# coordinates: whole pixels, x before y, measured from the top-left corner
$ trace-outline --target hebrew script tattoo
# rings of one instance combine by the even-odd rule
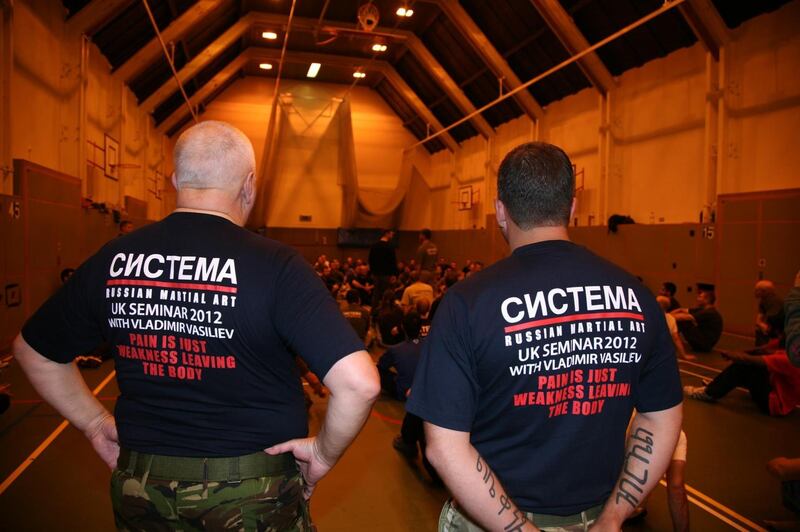
[[[502,529],[507,532],[521,532],[524,526],[528,521],[525,513],[515,508],[511,500],[502,490],[502,486],[500,486],[500,490],[499,498],[500,506],[497,515],[501,515],[505,512],[510,510],[513,518],[513,520]],[[479,455],[476,464],[476,470],[482,474],[483,483],[489,487],[488,492],[490,496],[494,499],[498,498],[497,488],[495,488],[495,480],[492,472],[488,465],[481,460]]]
[[[638,428],[630,435],[629,450],[625,457],[623,475],[619,483],[619,488],[616,494],[616,503],[623,499],[634,508],[638,506],[644,493],[644,487],[648,478],[650,460],[653,454],[653,433],[643,428]]]
[[[482,462],[480,456],[478,456],[476,467],[476,469],[479,473],[483,473],[483,483],[489,485],[489,493],[492,498],[496,498],[496,490],[494,486],[495,482],[494,476],[488,465]]]

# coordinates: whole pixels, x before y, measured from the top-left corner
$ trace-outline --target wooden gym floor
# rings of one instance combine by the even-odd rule
[[[9,531],[46,530],[102,531],[115,529],[108,495],[109,471],[94,454],[87,441],[71,425],[56,433],[64,419],[38,398],[16,364],[12,363],[0,380],[12,383],[12,407],[0,417],[0,529]],[[737,390],[715,405],[686,399],[684,427],[689,443],[687,474],[692,529],[697,531],[736,530],[763,530],[763,519],[790,519],[794,516],[781,506],[779,483],[764,469],[767,461],[776,456],[800,456],[800,408],[786,418],[770,418],[759,413],[744,391]],[[435,531],[440,508],[447,496],[446,489],[432,485],[419,461],[406,460],[390,446],[393,438],[397,435],[404,412],[402,403],[381,396],[360,436],[330,475],[323,480],[312,499],[311,512],[320,531]],[[647,518],[624,529],[635,531],[671,531],[664,486],[658,486],[650,499]],[[113,362],[106,362],[99,369],[82,370],[87,383],[111,410],[118,390],[113,374]],[[701,378],[712,377],[727,364],[718,354],[700,355],[697,361],[680,363],[683,384],[699,385]],[[310,418],[313,431],[318,427],[325,410],[325,400],[315,399]],[[720,349],[745,348],[751,344],[747,338],[723,336]]]

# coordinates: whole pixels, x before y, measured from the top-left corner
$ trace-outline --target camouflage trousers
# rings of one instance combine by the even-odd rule
[[[183,531],[188,532],[210,530],[265,531],[293,531],[302,532],[315,530],[311,522],[307,503],[302,496],[303,480],[299,470],[292,473],[246,479],[236,482],[207,481],[203,482],[151,478],[146,471],[143,475],[136,475],[118,469],[113,471],[111,481],[111,499],[117,529],[121,531]]]
[[[453,499],[449,499],[444,505],[440,514],[438,532],[484,532],[484,529],[464,515],[453,503]],[[572,523],[565,523],[552,526],[547,521],[549,516],[540,516],[536,514],[526,513],[526,518],[541,530],[547,532],[583,532],[588,531],[590,525],[594,524],[595,516],[599,509],[592,509],[577,515]],[[521,526],[522,520],[515,520],[515,523]],[[511,526],[508,530],[520,530]]]

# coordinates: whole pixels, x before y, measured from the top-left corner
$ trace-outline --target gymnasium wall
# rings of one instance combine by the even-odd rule
[[[0,195],[0,313],[0,351],[8,347],[26,318],[60,287],[60,272],[66,268],[76,268],[85,260],[118,234],[118,225],[111,211],[105,212],[89,207],[83,207],[81,200],[81,181],[74,177],[25,160],[14,160],[14,195]],[[127,197],[129,217],[137,228],[147,223],[145,202]]]
[[[292,104],[286,107],[289,113],[288,127],[292,129],[292,139],[281,155],[281,175],[275,186],[267,226],[286,228],[336,228],[342,224],[342,180],[338,173],[337,148],[339,144],[338,129],[332,119],[337,107],[332,98],[341,98],[348,91],[348,86],[292,80],[283,80],[280,87],[280,93],[292,93]],[[349,92],[359,186],[376,194],[393,190],[399,180],[403,149],[416,140],[402,125],[401,121],[376,92],[364,87],[355,87]],[[202,119],[229,121],[242,130],[252,141],[256,152],[257,168],[261,165],[275,80],[256,77],[244,77],[228,88],[209,105]],[[300,215],[312,216],[310,222],[300,221]]]
[[[4,10],[3,32],[11,32],[11,38],[2,38],[2,74],[4,83],[0,83],[0,99],[8,109],[0,115],[0,165],[10,170],[14,159],[25,159],[80,179],[82,195],[117,208],[124,207],[125,196],[129,196],[146,202],[149,218],[161,218],[174,204],[173,196],[162,191],[171,187],[165,181],[171,173],[172,141],[156,132],[151,117],[140,111],[134,94],[111,73],[109,64],[96,46],[88,42],[83,44],[80,35],[70,33],[64,22],[64,10],[60,2],[45,0],[16,1],[11,8]],[[107,177],[105,165],[106,135],[118,143],[119,163],[115,178]],[[13,178],[10,172],[4,172],[0,193],[13,194]]]
[[[719,193],[737,193],[792,188],[800,184],[800,151],[793,146],[800,123],[800,36],[796,29],[800,14],[800,2],[793,2],[772,13],[756,17],[731,32],[732,42],[724,48],[720,64],[714,62],[699,43],[624,73],[617,79],[618,87],[606,101],[591,87],[547,106],[538,124],[524,116],[499,126],[492,142],[465,142],[455,156],[443,151],[431,157],[431,172],[438,187],[428,203],[413,203],[404,216],[407,227],[428,225],[440,229],[470,228],[472,224],[466,213],[458,213],[454,204],[460,181],[485,174],[486,179],[474,183],[484,191],[477,219],[492,213],[496,173],[503,156],[516,145],[536,139],[561,145],[576,165],[582,190],[578,194],[577,218],[580,226],[604,224],[611,213],[629,214],[640,223],[674,223],[697,222],[704,208],[706,221]],[[438,178],[452,174],[449,183]],[[609,147],[604,148],[604,134]]]
[[[721,195],[716,223],[652,224],[622,225],[614,235],[602,226],[580,226],[570,228],[571,238],[643,279],[644,284],[655,292],[663,281],[670,280],[678,285],[678,299],[686,306],[694,305],[694,285],[699,281],[717,284],[718,305],[724,317],[726,331],[750,336],[757,303],[752,295],[753,283],[759,279],[773,279],[782,295],[787,292],[800,265],[800,247],[794,245],[800,232],[800,189],[778,191]],[[0,350],[7,348],[27,316],[60,286],[59,273],[65,267],[75,268],[117,234],[118,228],[112,213],[82,206],[80,199],[81,182],[72,176],[23,160],[15,160],[14,195],[0,195],[0,322]],[[479,229],[434,230],[433,238],[440,250],[440,256],[461,265],[468,259],[482,261],[488,265],[507,255],[508,249],[491,215],[487,215]],[[266,236],[293,246],[310,262],[321,254],[340,258],[351,257],[366,259],[369,249],[337,247],[337,230],[328,228],[272,228],[267,229]],[[399,237],[398,259],[405,260],[414,257],[418,243],[416,230],[401,230]],[[138,228],[147,223],[145,202],[128,197],[126,201],[129,217]]]

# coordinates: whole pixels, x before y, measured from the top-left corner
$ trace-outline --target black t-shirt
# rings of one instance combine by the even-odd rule
[[[389,241],[380,240],[372,246],[369,253],[368,261],[371,274],[375,276],[389,276],[397,274],[397,262],[395,249]]]
[[[631,275],[579,246],[565,241],[549,241],[518,248],[511,256],[449,288],[438,309],[417,370],[407,410],[436,425],[472,434],[470,439],[518,505],[526,511],[562,515],[576,513],[606,501],[622,468],[626,428],[634,407],[642,412],[665,410],[681,403],[681,389],[674,349],[662,312],[650,292]]]
[[[696,330],[693,334],[696,342],[703,350],[708,351],[712,349],[720,339],[723,329],[723,320],[721,314],[717,311],[715,307],[696,307],[689,310],[690,314],[696,319]]]
[[[300,355],[321,379],[339,359],[364,347],[311,267],[291,248],[248,231],[219,216],[194,213],[174,213],[164,220],[112,241],[80,267],[67,284],[31,317],[21,332],[27,342],[43,356],[63,364],[107,339],[113,347],[120,392],[115,412],[121,446],[141,452],[179,456],[234,456],[252,453],[279,442],[307,435],[307,418],[294,355]]]

